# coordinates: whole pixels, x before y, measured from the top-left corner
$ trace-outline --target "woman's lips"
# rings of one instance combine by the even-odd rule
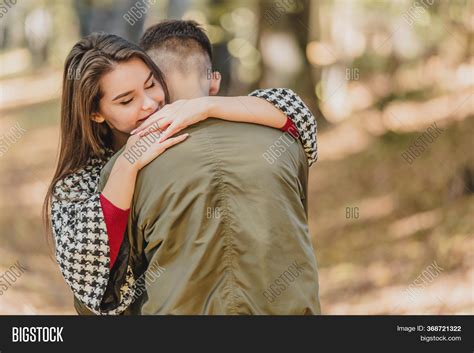
[[[137,125],[140,125],[145,121],[152,115],[158,111],[160,109],[158,108],[150,114],[144,118],[140,119],[137,121]]]
[[[141,125],[142,123],[148,119],[148,117],[141,119],[137,121],[137,125]]]

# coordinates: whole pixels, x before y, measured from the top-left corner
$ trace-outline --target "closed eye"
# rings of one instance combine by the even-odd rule
[[[131,90],[123,93],[116,96],[112,101],[115,101],[119,99],[127,96],[133,93],[135,91]],[[153,76],[153,73],[151,71],[145,81],[145,85]],[[125,105],[129,104],[133,99],[132,97],[131,99],[130,99],[126,101],[120,102],[120,104]],[[149,87],[145,87],[145,89],[148,89],[154,87],[155,83],[153,80]]]
[[[134,98],[130,98],[130,99],[126,101],[120,102],[120,104],[125,105],[129,104],[133,99]]]
[[[145,89],[149,89],[155,87],[155,85],[156,85],[154,81],[152,81],[150,85],[147,87],[145,87]]]

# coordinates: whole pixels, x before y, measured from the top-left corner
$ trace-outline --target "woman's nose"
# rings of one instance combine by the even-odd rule
[[[143,110],[155,110],[158,104],[158,102],[157,102],[149,96],[145,94],[145,96],[143,104]]]

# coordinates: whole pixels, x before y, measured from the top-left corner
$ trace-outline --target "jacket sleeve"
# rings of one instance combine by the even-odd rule
[[[108,236],[100,201],[100,194],[96,190],[102,164],[99,160],[93,160],[87,167],[60,180],[54,187],[51,208],[51,219],[56,248],[56,258],[63,276],[76,297],[93,312],[101,315],[118,314],[125,310],[133,301],[134,291],[134,278],[131,268],[127,268],[125,280],[120,289],[120,301],[112,308],[102,309],[102,302],[110,275],[110,250]]]
[[[249,95],[264,99],[272,104],[283,112],[286,116],[292,120],[298,131],[298,135],[308,159],[308,162],[310,166],[316,161],[318,156],[317,145],[317,123],[315,118],[309,109],[299,96],[290,89],[284,88],[272,88],[270,89],[260,89],[253,92]]]

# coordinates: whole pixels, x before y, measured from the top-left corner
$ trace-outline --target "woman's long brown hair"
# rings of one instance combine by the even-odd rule
[[[59,157],[55,173],[47,191],[43,205],[43,219],[48,240],[52,240],[51,215],[51,204],[53,192],[56,183],[72,173],[86,166],[91,157],[105,159],[105,148],[112,148],[111,131],[107,124],[94,122],[91,118],[93,113],[98,112],[100,99],[103,95],[99,83],[102,76],[114,69],[117,63],[125,62],[135,58],[141,59],[150,69],[163,88],[165,95],[165,102],[169,103],[169,93],[162,73],[156,65],[142,49],[118,36],[104,33],[93,33],[76,43],[67,57],[64,69],[61,105],[60,142]]]

